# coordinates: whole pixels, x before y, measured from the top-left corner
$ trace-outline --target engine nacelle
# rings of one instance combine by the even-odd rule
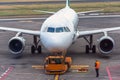
[[[10,39],[8,43],[8,46],[11,53],[15,55],[20,54],[23,52],[25,45],[25,39],[22,37],[14,37]]]
[[[115,43],[113,39],[111,37],[107,36],[102,36],[104,37],[100,38],[98,48],[99,46],[99,50],[104,54],[108,54],[111,53],[114,47]]]

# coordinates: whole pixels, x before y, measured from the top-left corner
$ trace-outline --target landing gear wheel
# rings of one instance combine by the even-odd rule
[[[37,49],[38,53],[41,53],[41,46],[39,45]]]
[[[96,53],[96,47],[97,46],[93,45],[93,35],[91,35],[87,38],[88,37],[84,37],[84,38],[88,44],[87,46],[86,44],[86,53],[92,52],[90,53]]]
[[[40,40],[36,39],[39,38],[37,36],[33,36],[33,45],[31,47],[31,52],[32,54],[37,53],[41,53],[41,46],[39,44]]]
[[[92,53],[96,53],[96,46],[94,44],[92,48]]]
[[[31,48],[31,53],[34,54],[36,49],[34,45],[32,45]]]
[[[90,49],[88,44],[87,46],[86,44],[86,54],[90,53],[89,52],[89,48]]]

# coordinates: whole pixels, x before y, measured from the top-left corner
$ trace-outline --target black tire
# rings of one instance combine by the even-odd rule
[[[37,49],[38,53],[41,53],[41,46],[39,45]]]
[[[34,45],[32,45],[31,48],[31,53],[34,54],[36,49]]]
[[[92,48],[92,53],[96,53],[96,46],[94,44]]]
[[[86,45],[86,54],[90,53],[89,52],[89,45]]]

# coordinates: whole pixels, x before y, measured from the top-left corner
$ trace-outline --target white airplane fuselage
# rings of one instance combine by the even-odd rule
[[[66,0],[66,7],[62,9],[55,13],[56,12],[42,11],[45,12],[50,13],[54,13],[54,14],[45,20],[40,30],[33,30],[23,29],[15,28],[0,26],[0,30],[4,31],[10,31],[17,32],[17,34],[9,40],[8,45],[10,51],[12,55],[16,57],[16,58],[21,56],[25,47],[25,40],[22,34],[26,34],[33,35],[34,37],[33,41],[33,45],[31,47],[31,53],[35,53],[37,51],[39,53],[41,53],[41,45],[38,44],[39,41],[38,41],[36,36],[40,36],[40,40],[44,47],[50,51],[52,53],[65,53],[68,48],[75,42],[77,38],[81,38],[84,37],[84,38],[88,44],[87,46],[86,44],[86,53],[93,52],[91,53],[96,53],[96,45],[93,45],[93,35],[98,34],[105,34],[99,39],[98,44],[98,48],[103,55],[106,55],[112,52],[115,45],[115,43],[114,39],[109,36],[108,37],[108,32],[118,30],[120,30],[120,27],[115,27],[102,29],[90,30],[81,31],[77,30],[79,20],[78,15],[78,14],[82,14],[94,12],[101,11],[99,10],[88,11],[82,12],[77,12],[77,13],[72,9],[69,7],[70,1],[68,0]],[[87,35],[88,37],[88,38],[86,37]]]
[[[53,53],[60,52],[67,50],[70,46],[76,39],[76,34],[79,18],[78,20],[78,16],[76,12],[68,6],[66,6],[66,7],[60,10],[48,18],[46,19],[41,28],[40,33],[41,31],[40,36],[40,38],[42,43],[45,47],[46,48],[51,52]]]

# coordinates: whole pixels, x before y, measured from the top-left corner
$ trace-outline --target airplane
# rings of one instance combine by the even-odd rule
[[[93,52],[91,53],[96,53],[96,45],[94,45],[93,40],[93,35],[98,34],[99,34],[103,33],[104,35],[99,39],[99,43],[98,48],[100,50],[101,54],[106,55],[110,54],[112,52],[115,45],[115,42],[112,37],[108,36],[108,32],[110,31],[119,30],[120,28],[120,27],[108,28],[100,29],[96,30],[92,30],[80,31],[78,29],[78,24],[79,20],[78,15],[81,14],[92,12],[96,12],[96,10],[94,11],[78,12],[78,13],[73,10],[70,6],[70,1],[68,0],[66,0],[66,5],[62,10],[61,8],[58,12],[54,12],[44,11],[44,12],[53,14],[45,20],[42,25],[40,30],[35,31],[35,30],[20,29],[16,28],[2,27],[0,27],[0,30],[7,31],[12,31],[17,33],[15,36],[10,39],[8,43],[9,43],[8,46],[10,53],[15,57],[23,56],[22,55],[23,51],[25,47],[25,39],[22,35],[22,34],[26,34],[34,36],[33,37],[33,44],[31,47],[31,53],[35,53],[36,51],[39,53],[41,53],[41,45],[39,45],[40,40],[41,42],[46,49],[50,52],[54,54],[55,53],[65,53],[70,46],[74,43],[75,43],[78,38],[84,38],[88,45],[85,46],[86,51],[84,52],[88,53]]]

